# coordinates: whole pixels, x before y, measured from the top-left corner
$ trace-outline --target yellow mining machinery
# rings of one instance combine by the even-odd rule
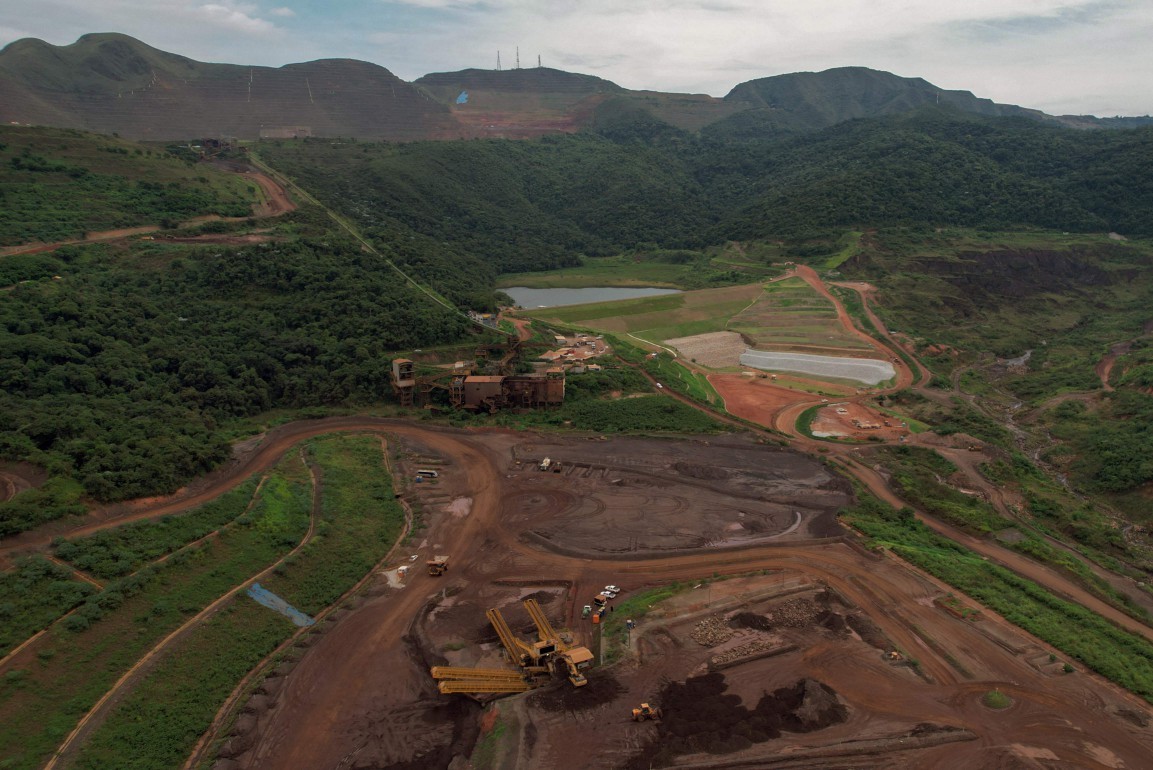
[[[540,606],[535,600],[529,599],[523,603],[538,631],[538,640],[529,644],[515,635],[497,608],[489,609],[486,614],[516,669],[477,669],[450,667],[433,667],[431,673],[441,693],[512,693],[525,691],[540,684],[551,675],[559,672],[564,674],[574,686],[582,686],[588,683],[581,670],[592,664],[593,655],[586,647],[568,645],[548,620]]]
[[[438,689],[442,694],[459,693],[514,693],[528,691],[532,686],[521,672],[505,669],[465,668],[437,666],[431,669],[432,677],[438,681]]]

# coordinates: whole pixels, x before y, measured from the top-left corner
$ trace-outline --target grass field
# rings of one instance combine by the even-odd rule
[[[0,199],[5,200],[0,212],[0,246],[78,237],[90,231],[154,224],[212,213],[230,216],[247,216],[258,195],[257,186],[239,176],[172,156],[166,151],[113,137],[60,129],[0,126]]]
[[[242,677],[295,631],[286,618],[240,595],[171,650],[93,735],[78,759],[77,767],[115,767],[130,770],[178,766]],[[322,503],[317,532],[319,536],[261,583],[305,613],[314,614],[344,595],[392,547],[403,528],[403,512],[394,499],[379,439],[365,436],[332,436],[311,441],[307,450],[319,468],[322,481]],[[251,515],[256,528],[279,530],[282,522],[306,515],[310,505],[309,485],[298,460],[292,461],[297,476],[278,475],[270,479]]]
[[[832,304],[800,278],[790,278],[768,284],[757,300],[731,319],[727,327],[750,338],[757,349],[790,352],[800,352],[833,355],[871,350],[870,346],[855,335],[850,334],[842,328]]]
[[[701,252],[683,250],[638,252],[605,257],[584,257],[580,266],[545,271],[505,274],[498,279],[497,288],[520,286],[532,288],[639,287],[660,287],[693,290],[725,286],[774,277],[781,273],[781,268],[769,265],[765,255],[773,251],[753,245],[726,244],[726,246]]]
[[[1013,623],[1046,641],[1072,658],[1148,701],[1153,703],[1153,645],[1143,638],[1123,630],[1081,606],[1061,599],[1035,584],[933,532],[914,518],[910,510],[897,511],[867,495],[853,508],[842,511],[843,520],[870,538],[872,545],[888,548],[906,560],[960,590]]]
[[[761,285],[756,284],[686,292],[679,294],[536,310],[527,315],[540,320],[578,326],[623,336],[630,335],[659,345],[668,340],[721,331],[733,331],[741,334],[759,349],[837,355],[858,354],[871,350],[866,343],[841,328],[833,305],[798,277]]]
[[[687,266],[652,262],[637,262],[627,257],[604,257],[600,258],[586,258],[581,266],[538,272],[505,274],[497,282],[497,289],[518,286],[533,288],[639,287],[682,288],[693,269]]]
[[[219,537],[176,554],[157,567],[149,567],[107,586],[62,622],[51,626],[35,645],[35,662],[7,670],[0,680],[0,760],[5,768],[36,768],[56,748],[83,715],[133,663],[165,636],[210,603],[283,554],[304,534],[308,516],[294,516],[269,529],[254,511],[253,518],[225,529]],[[243,511],[249,500],[236,500],[236,515]]]

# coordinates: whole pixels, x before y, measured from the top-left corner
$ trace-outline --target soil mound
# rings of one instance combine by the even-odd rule
[[[749,612],[742,612],[732,617],[729,624],[735,628],[744,628],[758,630],[769,630],[773,627],[771,621],[765,616]]]
[[[726,469],[714,466],[699,465],[685,462],[676,462],[673,467],[679,473],[688,477],[706,480],[724,480],[730,478],[731,474]]]
[[[658,736],[624,766],[630,770],[669,766],[680,756],[700,753],[729,754],[778,737],[782,731],[809,732],[842,722],[847,718],[847,710],[832,689],[816,680],[806,679],[764,695],[753,710],[742,706],[740,697],[726,693],[727,683],[724,674],[713,673],[688,679],[683,683],[671,683],[663,689],[658,702],[664,713],[664,719],[657,724]]]
[[[839,702],[835,691],[814,679],[806,679],[794,686],[801,688],[801,703],[788,715],[797,721],[786,720],[784,728],[794,732],[808,732],[826,727],[844,721],[847,717],[847,708]],[[778,690],[774,695],[778,695],[782,691]]]
[[[792,628],[804,628],[813,625],[821,612],[821,608],[812,600],[805,598],[799,598],[786,601],[776,606],[768,616],[771,621],[780,626]]]
[[[589,676],[586,686],[575,688],[566,683],[546,688],[530,696],[529,701],[533,707],[552,712],[573,711],[581,711],[600,706],[617,698],[624,690],[616,678],[606,673],[595,676]]]
[[[864,642],[883,651],[893,650],[893,646],[890,640],[872,620],[863,616],[851,615],[846,618],[848,626],[859,635]]]
[[[816,621],[819,625],[825,628],[838,633],[843,632],[847,630],[847,623],[846,619],[843,615],[827,610],[825,610],[817,616]]]

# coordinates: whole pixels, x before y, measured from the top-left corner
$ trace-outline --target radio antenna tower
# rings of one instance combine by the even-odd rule
[[[515,69],[519,70],[520,68],[519,53],[519,46],[517,46],[516,51],[516,58]]]
[[[497,71],[501,71],[500,51],[498,49],[497,54]]]
[[[538,54],[538,68],[540,68],[542,67],[540,54]]]

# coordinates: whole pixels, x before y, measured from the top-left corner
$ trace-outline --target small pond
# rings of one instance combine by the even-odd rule
[[[545,288],[511,287],[500,290],[510,296],[519,306],[529,309],[544,307],[552,307],[610,301],[679,293],[677,289],[645,287],[599,287],[577,288]]]

